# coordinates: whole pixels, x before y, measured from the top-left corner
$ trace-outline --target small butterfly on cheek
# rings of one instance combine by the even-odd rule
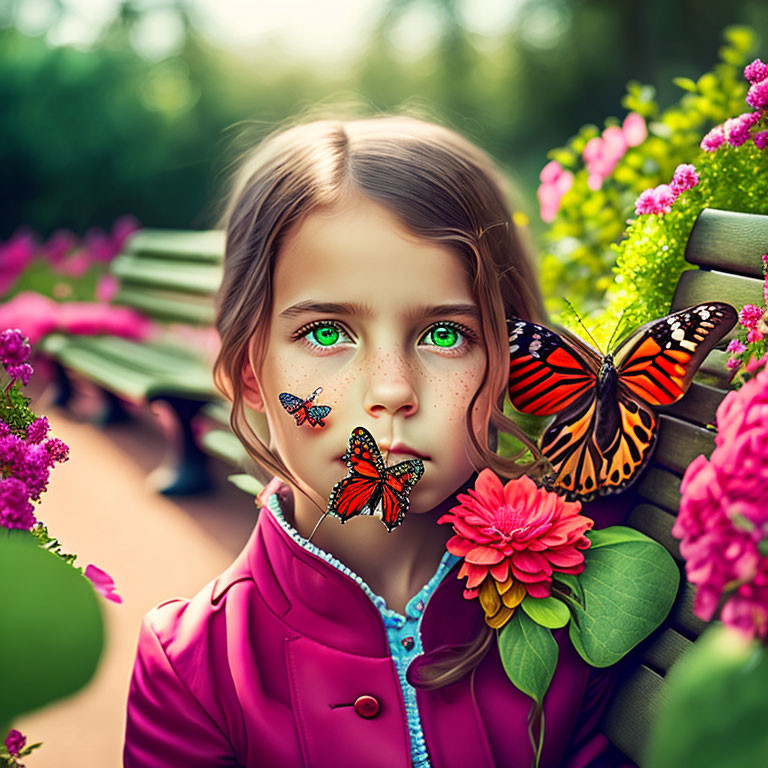
[[[316,397],[323,391],[323,387],[318,387],[306,398],[302,398],[287,392],[283,392],[279,394],[279,400],[282,406],[289,414],[293,415],[297,426],[300,426],[306,422],[309,426],[321,428],[326,426],[324,420],[332,410],[330,406],[325,405],[321,406],[312,404]]]

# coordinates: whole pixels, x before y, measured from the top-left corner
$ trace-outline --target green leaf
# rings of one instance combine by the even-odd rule
[[[587,534],[594,543],[585,553],[585,568],[578,578],[584,593],[583,606],[574,606],[574,621],[570,622],[569,635],[578,653],[590,664],[597,667],[605,667],[614,664],[659,626],[667,615],[676,597],[680,576],[678,568],[670,554],[663,546],[641,533],[620,525]]]
[[[503,666],[511,682],[521,691],[541,704],[551,681],[557,663],[558,653],[558,646],[552,635],[551,631],[534,622],[524,611],[516,610],[512,617],[499,634],[498,646]]]
[[[243,473],[245,474],[235,474],[227,476],[227,480],[231,482],[239,489],[256,497],[262,491],[265,486],[261,482],[251,475]]]
[[[570,588],[571,592],[571,597],[583,605],[584,601],[584,593],[577,576],[573,574],[560,573],[556,572],[553,575],[553,582],[559,582]]]
[[[697,93],[698,91],[697,85],[692,79],[684,77],[673,77],[673,83],[684,90],[694,93]]]
[[[528,595],[522,601],[521,606],[525,613],[538,624],[549,629],[554,629],[564,627],[570,619],[570,612],[567,605],[563,602],[555,597],[540,598],[534,598]]]
[[[766,691],[768,687],[768,651],[757,642],[749,641],[735,631],[717,624],[707,629],[670,670],[665,678],[665,695],[658,710],[648,744],[644,768],[676,768],[681,765],[733,768],[765,765],[768,752],[768,730],[766,726]]]
[[[89,580],[53,553],[38,546],[34,537],[27,531],[0,529],[0,584],[14,586],[0,590],[0,613],[4,625],[13,629],[0,633],[0,702],[0,723],[10,722],[20,715],[77,691],[91,679],[96,669],[104,645],[104,623],[99,597]]]
[[[608,546],[631,541],[641,541],[645,542],[652,541],[649,537],[637,530],[629,527],[617,525],[595,530],[588,531],[586,535],[590,539],[591,543],[590,550],[604,546]]]

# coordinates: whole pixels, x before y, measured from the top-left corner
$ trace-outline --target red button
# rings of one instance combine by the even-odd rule
[[[380,709],[380,703],[376,698],[370,695],[362,695],[357,698],[354,703],[355,710],[359,716],[366,718],[372,718],[376,716]]]

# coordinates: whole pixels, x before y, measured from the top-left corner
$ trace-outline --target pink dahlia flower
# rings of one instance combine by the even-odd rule
[[[6,737],[5,744],[6,748],[11,756],[16,757],[24,747],[26,743],[26,737],[19,731],[15,729],[11,729]]]
[[[716,151],[726,140],[725,133],[722,125],[718,125],[711,129],[703,138],[700,144],[700,148],[708,152]]]
[[[680,549],[685,560],[688,580],[697,587],[693,611],[704,620],[711,620],[722,603],[721,620],[751,636],[768,637],[768,558],[763,554],[768,540],[768,507],[765,503],[765,488],[768,483],[768,369],[764,369],[739,389],[729,392],[718,408],[716,446],[710,458],[700,455],[688,466],[682,481],[680,511],[672,530],[673,535],[681,540]]]
[[[756,59],[744,69],[744,77],[752,84],[756,83],[768,78],[768,66],[759,59]]]
[[[464,597],[468,599],[478,597],[485,614],[486,624],[498,629],[507,622],[527,594],[537,599],[550,596],[553,572],[579,574],[584,568],[584,550],[591,545],[584,532],[592,528],[594,520],[580,514],[581,502],[567,502],[557,494],[538,487],[527,475],[511,480],[506,485],[488,468],[478,474],[474,489],[457,495],[458,504],[438,519],[438,523],[451,523],[455,534],[446,544],[448,551],[465,559],[457,578],[467,577]]]

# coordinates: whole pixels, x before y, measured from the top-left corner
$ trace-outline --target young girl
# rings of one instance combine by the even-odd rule
[[[508,681],[478,601],[464,599],[457,558],[444,549],[452,527],[435,522],[486,466],[505,478],[541,475],[545,463],[535,446],[501,412],[509,368],[506,316],[546,322],[533,264],[510,215],[503,178],[483,151],[446,127],[403,115],[350,120],[315,120],[276,131],[258,146],[238,174],[224,218],[226,249],[216,320],[222,346],[213,370],[218,387],[232,402],[231,427],[253,458],[283,482],[267,499],[245,548],[230,567],[192,599],[172,599],[149,611],[142,625],[130,689],[124,759],[126,768],[239,766],[258,768],[529,767],[533,754],[527,722],[531,701]],[[546,730],[541,768],[628,765],[596,728],[614,682],[612,672],[589,668],[574,651],[564,630],[558,630],[559,662],[544,704]],[[333,486],[348,473],[343,457],[351,431],[360,425],[371,432],[389,466],[418,456],[425,466],[402,524],[390,533],[375,516],[356,516],[342,525],[331,515],[312,533],[326,509]],[[315,403],[331,407],[323,427],[299,424],[280,402],[281,392],[305,398],[322,386]],[[526,467],[494,453],[498,429],[513,433],[539,457]],[[584,509],[600,526],[619,520],[600,516],[595,501]]]

